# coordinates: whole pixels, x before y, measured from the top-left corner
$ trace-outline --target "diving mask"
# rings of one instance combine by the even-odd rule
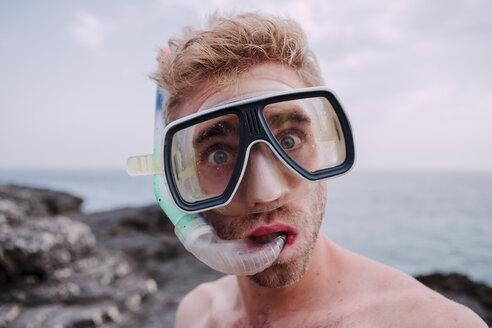
[[[158,88],[155,125],[154,154],[129,158],[126,168],[131,175],[154,174],[154,190],[159,203],[176,227],[176,233],[187,249],[216,270],[232,274],[253,274],[264,270],[277,258],[285,241],[285,236],[280,236],[266,244],[252,245],[247,240],[221,241],[199,212],[215,209],[222,211],[231,202],[239,187],[244,175],[252,147],[259,143],[266,144],[281,165],[305,185],[344,173],[349,170],[354,161],[354,149],[350,125],[341,105],[333,93],[325,88],[318,87],[274,92],[236,101],[197,112],[166,125],[162,111],[164,92]],[[306,191],[296,187],[291,190],[301,193]]]

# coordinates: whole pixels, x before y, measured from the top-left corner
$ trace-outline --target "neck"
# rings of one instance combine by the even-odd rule
[[[251,318],[258,318],[266,315],[272,318],[287,311],[299,311],[302,304],[315,302],[321,298],[327,298],[326,291],[332,289],[329,287],[336,283],[336,276],[337,261],[336,250],[337,246],[330,241],[321,232],[316,242],[309,268],[302,278],[294,284],[288,286],[277,288],[268,288],[260,286],[247,277],[241,276],[237,276],[237,280],[239,288],[239,301],[244,309],[246,317]]]

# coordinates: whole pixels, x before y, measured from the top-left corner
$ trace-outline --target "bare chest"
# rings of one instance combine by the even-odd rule
[[[287,328],[291,327],[308,328],[320,328],[369,327],[374,326],[366,322],[360,321],[353,317],[348,317],[344,315],[331,313],[329,310],[318,312],[311,312],[307,311],[302,313],[298,313],[286,312],[279,317],[271,317],[260,313],[260,314],[249,320],[243,317],[232,317],[225,313],[221,316],[211,317],[199,327],[214,327],[241,328],[245,327],[250,328]]]

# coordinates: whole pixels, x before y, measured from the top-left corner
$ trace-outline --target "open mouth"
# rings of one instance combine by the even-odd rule
[[[275,239],[280,236],[285,236],[287,239],[288,234],[284,232],[281,231],[273,233],[259,236],[250,236],[249,239],[250,240],[252,244],[256,244],[256,245],[269,243]]]
[[[292,227],[287,225],[281,224],[276,224],[268,226],[261,226],[256,229],[252,231],[248,238],[252,245],[257,245],[266,244],[274,240],[280,236],[284,236],[286,240],[286,245],[291,245],[294,241],[297,234],[296,230]]]

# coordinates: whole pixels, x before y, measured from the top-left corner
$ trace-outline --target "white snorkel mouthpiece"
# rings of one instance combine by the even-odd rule
[[[262,271],[271,266],[280,253],[285,243],[286,239],[284,235],[278,237],[266,244],[253,244],[246,239],[225,241],[219,238],[212,226],[207,223],[203,218],[197,218],[179,229],[176,225],[175,232],[185,248],[201,261],[215,270],[232,275],[252,275]]]
[[[174,205],[166,189],[162,175],[155,174],[154,177],[154,187],[156,195],[160,195],[158,199],[160,205],[175,226],[175,233],[186,249],[201,261],[213,269],[227,274],[236,275],[252,275],[263,271],[270,266],[278,257],[286,241],[286,235],[279,236],[267,243],[255,243],[248,239],[234,240],[223,240],[218,237],[213,227],[199,214],[193,214],[182,212]]]
[[[287,236],[281,235],[266,243],[257,243],[248,238],[237,240],[223,240],[218,237],[215,230],[200,213],[189,214],[178,209],[172,200],[166,186],[158,160],[154,155],[130,157],[127,163],[128,174],[133,175],[154,174],[154,192],[161,207],[175,226],[175,233],[186,249],[202,262],[215,270],[232,275],[253,275],[266,269],[276,260],[285,244]]]

